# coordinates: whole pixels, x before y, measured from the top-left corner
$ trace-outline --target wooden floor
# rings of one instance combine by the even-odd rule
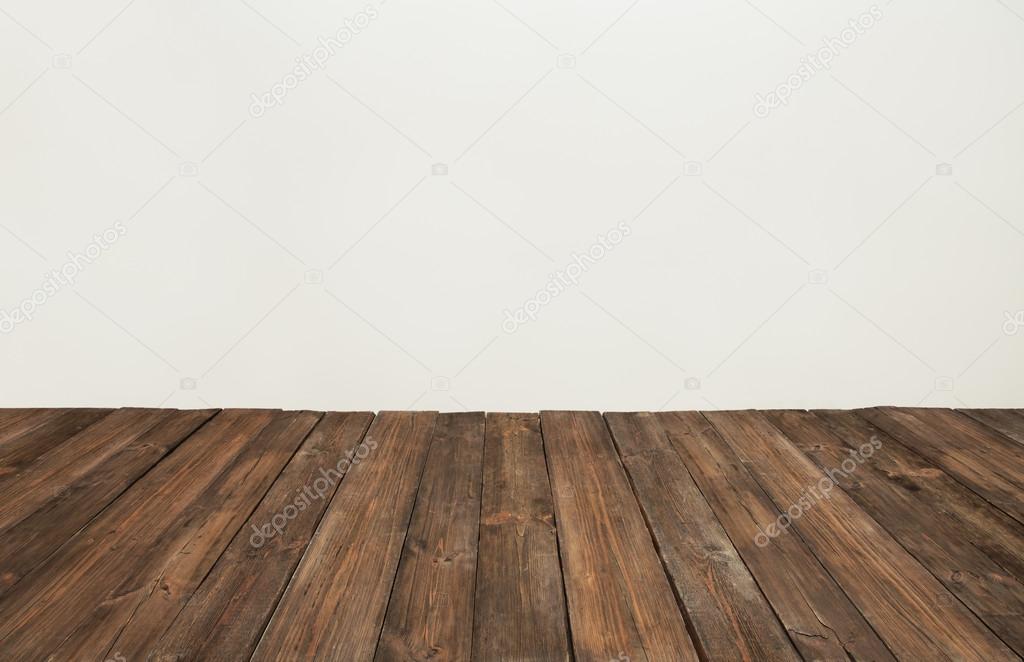
[[[877,409],[842,411],[485,414],[288,412],[257,410],[0,410],[0,660],[26,660],[558,660],[1006,660],[1024,654],[1024,414],[1019,410]]]

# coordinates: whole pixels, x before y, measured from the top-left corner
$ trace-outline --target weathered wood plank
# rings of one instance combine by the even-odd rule
[[[939,503],[958,498],[979,499],[940,472],[930,467],[898,444],[887,445],[878,435],[865,435],[847,426],[828,426],[824,419],[810,412],[781,411],[765,413],[766,417],[824,472],[839,467],[851,457],[862,462],[853,475],[842,471],[830,474],[851,499],[880,524],[951,592],[958,597],[1007,644],[1019,653],[1024,651],[1024,586],[981,549],[974,534],[986,535],[983,531],[975,531],[971,520],[962,520],[953,512],[938,507]],[[945,489],[950,492],[943,498],[935,498],[931,492]],[[843,414],[834,414],[841,422]],[[945,485],[937,482],[946,477]]]
[[[551,494],[538,415],[488,413],[487,417],[475,606],[473,659],[500,662],[567,662],[570,658],[568,625]]]
[[[176,662],[180,660],[218,660],[226,662],[249,658],[304,552],[320,519],[356,453],[373,416],[369,413],[332,413],[325,415],[281,474],[260,504],[235,536],[225,552],[158,642],[151,646],[146,658],[155,662]]]
[[[474,603],[480,513],[484,426],[484,413],[440,414],[437,421],[424,469],[375,658],[381,662],[416,660],[457,662],[470,659],[473,639]]]
[[[928,460],[1019,522],[1024,524],[1024,457],[1020,444],[994,432],[979,422],[950,410],[883,407],[856,412],[887,432],[910,449]]]
[[[437,413],[381,412],[366,433],[367,455],[349,469],[281,600],[255,652],[253,660],[308,659],[358,661],[371,660],[377,644],[436,418]]]
[[[541,412],[542,431],[549,463],[575,659],[608,661],[625,657],[634,660],[697,660],[697,655],[669,582],[602,417],[597,412]]]
[[[171,417],[133,440],[77,479],[54,487],[55,496],[32,514],[6,530],[0,537],[0,595],[73,536],[76,532],[179,444],[214,415],[214,410],[174,412]],[[59,475],[55,478],[63,483],[68,477]]]
[[[808,660],[895,660],[891,652],[799,536],[785,534],[769,541],[762,530],[782,514],[752,477],[731,448],[699,412],[672,412],[655,415],[671,442],[784,626],[801,655]]]
[[[698,648],[706,659],[755,661],[766,660],[800,660],[777,618],[724,530],[653,415],[644,413],[624,414],[609,413],[605,416],[661,556],[695,633]]]
[[[112,409],[69,409],[67,410],[37,410],[12,423],[4,434],[6,438],[0,449],[0,484],[10,481],[28,467],[40,457],[110,414]]]
[[[259,448],[253,441],[275,416],[272,412],[238,410],[223,412],[177,448],[55,553],[0,597],[0,649],[13,659],[42,659],[73,639],[80,644],[81,653],[65,656],[76,659],[102,659],[110,642],[111,623],[118,629],[152,589],[166,561],[178,553],[184,538],[207,519],[202,514],[216,504],[201,498],[227,478],[225,472],[245,449]],[[97,636],[89,642],[79,639],[91,632]]]
[[[153,428],[173,416],[173,411],[150,409],[122,409],[103,418],[36,459],[32,464],[0,483],[0,533],[29,515],[47,502],[55,498],[69,485],[77,481]]]
[[[979,619],[949,593],[930,573],[839,488],[832,489],[826,498],[818,496],[829,478],[758,412],[708,412],[704,413],[777,506],[789,513],[792,525],[897,656],[908,659],[955,659],[1012,660],[1018,658]],[[936,598],[946,594],[947,600]]]
[[[1023,445],[1024,443],[1024,414],[1021,410],[1007,409],[961,409],[960,412],[999,432]]]

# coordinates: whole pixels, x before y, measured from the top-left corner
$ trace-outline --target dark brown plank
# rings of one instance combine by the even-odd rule
[[[358,447],[373,417],[370,413],[332,413],[325,415],[287,466],[260,504],[157,644],[153,645],[145,659],[162,662],[185,660],[217,660],[226,662],[249,658],[304,552],[321,517],[354,457],[366,453]]]
[[[1024,414],[1021,410],[1007,409],[961,409],[960,412],[1001,433],[1019,443],[1024,445]]]
[[[436,418],[436,413],[381,412],[366,434],[367,456],[349,469],[281,600],[255,652],[253,660],[310,659],[358,661],[371,659],[377,644]]]
[[[925,459],[905,447],[881,429],[852,411],[814,411],[815,416],[821,420],[841,439],[870,439],[876,436],[881,444],[876,456],[872,456],[887,478],[927,503],[945,517],[954,519],[958,524],[957,543],[961,538],[980,550],[1019,582],[1024,583],[1024,528],[1015,520],[996,508]],[[968,578],[961,581],[988,581],[983,578]]]
[[[214,410],[174,412],[168,419],[138,437],[76,480],[68,481],[67,485],[54,487],[54,496],[39,509],[4,532],[0,538],[0,594],[4,593],[23,576],[50,555],[168,453],[214,415]],[[67,477],[57,476],[62,482]]]
[[[597,412],[541,412],[541,422],[550,471],[574,651],[577,660],[697,660],[697,655],[669,582],[602,417]]]
[[[858,434],[848,427],[841,427],[838,435],[822,419],[809,412],[782,411],[765,413],[766,417],[824,472],[839,468],[855,457],[863,461],[854,472],[834,471],[830,474],[855,503],[880,524],[951,592],[959,598],[1004,642],[1019,653],[1024,650],[1024,586],[979,547],[970,534],[973,522],[960,519],[956,514],[938,507],[933,495],[918,485],[918,480],[935,486],[935,477],[944,476],[939,470],[929,469],[897,443],[888,448],[879,436]],[[978,498],[962,488],[952,493],[961,498]]]
[[[716,517],[654,416],[646,413],[620,414],[609,413],[605,416],[665,566],[688,615],[700,651],[705,659],[724,660],[800,660],[777,618]]]
[[[37,459],[108,415],[113,410],[107,409],[69,409],[65,410],[43,410],[16,421],[9,429],[7,439],[0,449],[0,483],[8,482]]]
[[[484,415],[480,413],[441,414],[437,420],[378,646],[375,659],[382,662],[420,660],[459,662],[470,659],[473,639],[474,601],[479,529],[484,431]]]
[[[890,651],[798,535],[783,535],[763,545],[758,544],[765,526],[779,517],[781,513],[709,422],[699,412],[674,412],[655,415],[671,442],[773,608],[802,656],[808,660],[894,660]]]
[[[906,659],[943,659],[1014,660],[1018,657],[1004,644],[917,561],[837,486],[829,492],[827,498],[815,496],[829,479],[759,412],[706,412],[707,417],[779,508],[790,512],[792,525],[897,656]],[[783,527],[781,535],[790,535]],[[935,599],[944,595],[949,599]]]
[[[57,410],[43,409],[19,408],[11,408],[7,409],[0,409],[0,446],[10,438],[19,434],[18,430],[23,428],[19,427],[26,418],[35,417],[45,417],[47,414],[52,415]]]
[[[233,465],[252,465],[252,453],[259,455],[266,447],[255,440],[275,417],[272,411],[224,411],[190,437],[77,534],[56,553],[34,569],[0,599],[0,648],[12,659],[41,659],[52,653],[59,659],[103,659],[113,638],[142,601],[155,589],[165,564],[182,551],[194,531],[219,512],[217,489],[229,490],[245,476],[230,471]],[[77,644],[77,650],[56,655],[61,644]],[[177,586],[163,585],[170,597],[176,596]]]
[[[483,484],[475,606],[473,659],[500,662],[566,662],[570,659],[568,625],[551,494],[538,414],[488,414],[486,418],[486,439],[484,451]]]
[[[0,533],[28,516],[47,502],[59,496],[61,491],[107,461],[110,457],[132,443],[151,429],[173,416],[173,411],[150,409],[121,409],[105,417],[38,458],[29,466],[0,482]]]
[[[1024,525],[1024,457],[1020,444],[994,432],[979,422],[950,410],[934,409],[884,407],[856,411],[861,415],[911,449],[934,464],[1016,520]]]

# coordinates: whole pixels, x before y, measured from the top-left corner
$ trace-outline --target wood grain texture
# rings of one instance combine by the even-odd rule
[[[1014,660],[1018,657],[953,596],[940,600],[949,592],[876,522],[865,514],[841,488],[832,489],[824,499],[814,496],[828,478],[759,412],[709,412],[705,415],[780,509],[793,510],[791,524],[898,657],[909,659],[943,659]]]
[[[479,529],[484,431],[484,413],[441,414],[437,420],[425,465],[375,658],[381,662],[414,660],[418,661],[457,662],[471,658]]]
[[[68,485],[77,481],[121,450],[135,441],[155,426],[173,417],[173,411],[149,409],[122,409],[107,416],[36,459],[30,466],[20,469],[15,480],[0,481],[0,533],[19,522],[48,501],[57,497]]]
[[[959,412],[972,418],[1019,443],[1024,445],[1024,414],[1022,410],[1008,409],[960,409]]]
[[[548,457],[575,657],[579,661],[623,659],[640,660],[697,660],[697,656],[678,605],[601,415],[594,412],[541,412],[541,423]]]
[[[0,432],[0,436],[6,437],[0,448],[0,483],[28,467],[40,457],[110,414],[110,409],[70,409],[68,410],[36,410],[14,421],[5,432]]]
[[[870,625],[799,536],[782,535],[763,545],[758,543],[765,527],[783,514],[749,473],[732,449],[699,412],[672,412],[655,415],[671,442],[773,608],[799,652],[807,660],[891,660],[895,659]]]
[[[370,413],[332,413],[325,415],[283,471],[263,500],[235,536],[227,549],[164,634],[151,648],[144,659],[165,662],[202,659],[227,662],[250,657],[340,481],[332,478],[332,470],[344,475],[373,417]]]
[[[381,412],[365,435],[366,453],[349,470],[323,518],[255,652],[253,660],[308,659],[359,661],[372,659],[377,644],[437,415],[433,413]]]
[[[42,659],[73,639],[81,644],[82,654],[66,656],[77,659],[90,657],[84,649],[91,649],[93,659],[103,659],[113,629],[119,628],[152,589],[164,563],[182,548],[175,545],[194,528],[197,516],[213,505],[200,500],[238,455],[274,419],[271,412],[238,410],[222,413],[185,442],[77,534],[56,553],[35,568],[0,599],[0,650],[13,659]],[[100,641],[81,641],[93,631]]]
[[[1024,524],[1024,455],[1019,444],[993,431],[977,421],[949,410],[910,408],[900,409],[885,407],[873,409],[857,410],[859,414],[887,432],[907,447],[936,465],[1020,523]]]
[[[837,436],[820,418],[809,412],[783,411],[765,413],[766,417],[824,472],[840,466],[852,458],[864,461],[854,473],[834,472],[832,476],[853,501],[880,524],[951,592],[963,602],[1005,643],[1019,653],[1024,650],[1024,586],[974,543],[970,521],[963,521],[953,513],[935,507],[935,502],[914,483],[914,475],[938,474],[938,470],[903,462],[898,445],[895,453],[879,440],[877,449],[870,436],[852,435]]]
[[[214,415],[214,410],[172,412],[169,418],[139,436],[130,433],[131,441],[92,467],[78,478],[67,482],[69,475],[56,475],[50,487],[54,497],[29,516],[4,531],[0,537],[0,595],[67,541],[82,527],[118,497],[148,470]]]
[[[606,418],[665,566],[692,625],[698,647],[705,659],[746,661],[800,660],[777,618],[718,520],[652,414],[609,414]]]
[[[500,662],[567,662],[570,658],[568,625],[551,494],[538,414],[489,414],[487,418],[475,607],[473,659]]]

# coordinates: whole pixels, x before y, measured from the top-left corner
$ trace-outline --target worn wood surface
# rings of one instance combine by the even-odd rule
[[[1024,647],[1024,448],[1020,410],[881,409],[830,411],[486,414],[287,412],[262,410],[32,409],[0,410],[0,660],[437,660],[528,661],[1016,659]]]

